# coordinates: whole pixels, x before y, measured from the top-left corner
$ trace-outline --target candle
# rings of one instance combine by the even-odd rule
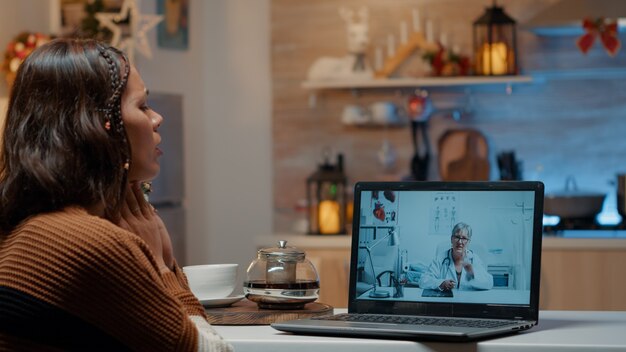
[[[435,41],[434,38],[434,24],[432,20],[428,19],[427,21],[426,19],[426,41],[430,43],[432,43]]]
[[[407,43],[408,41],[408,30],[407,23],[404,21],[403,20],[400,24],[400,43],[403,45]]]
[[[395,54],[395,38],[393,34],[389,34],[387,40],[387,53],[388,57],[393,57]]]
[[[448,45],[448,38],[446,33],[442,32],[440,35],[440,43],[445,49]]]
[[[508,73],[508,65],[507,61],[508,53],[507,45],[502,42],[491,43],[493,44],[485,43],[482,47],[481,63],[482,63],[483,74],[488,75],[503,75]]]
[[[421,32],[421,24],[418,9],[414,9],[412,10],[413,30],[415,32]]]
[[[380,47],[376,47],[375,52],[375,70],[378,71],[382,69],[383,67],[383,49]]]
[[[340,208],[338,202],[331,200],[325,200],[320,202],[319,207],[318,217],[319,223],[319,229],[321,234],[335,234],[340,233]]]

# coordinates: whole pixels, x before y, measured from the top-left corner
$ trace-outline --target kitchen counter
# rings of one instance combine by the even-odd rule
[[[562,249],[567,250],[576,249],[599,250],[626,250],[626,235],[614,236],[607,236],[608,234],[592,236],[582,234],[576,237],[554,236],[544,236],[542,240],[542,247],[544,250],[549,249]],[[611,231],[602,231],[605,232],[613,232]]]
[[[554,311],[540,311],[539,325],[527,331],[503,337],[489,339],[477,342],[461,343],[422,342],[400,340],[370,339],[296,335],[278,331],[266,325],[256,326],[214,326],[218,333],[231,343],[237,352],[258,351],[268,351],[281,352],[292,351],[307,352],[332,351],[369,352],[392,351],[396,352],[409,351],[474,351],[478,352],[501,351],[523,352],[576,350],[577,351],[626,351],[626,312]],[[335,309],[335,313],[343,313],[346,309]]]
[[[352,235],[316,235],[294,234],[284,234],[278,234],[260,237],[257,240],[258,247],[263,247],[274,246],[280,240],[286,240],[289,246],[292,246],[306,248],[314,248],[318,249],[323,248],[351,248]]]
[[[546,310],[626,310],[626,280],[614,280],[621,275],[621,271],[626,265],[626,231],[582,231],[564,231],[558,235],[544,235],[542,243],[541,288],[540,308]],[[336,307],[347,307],[351,240],[353,236],[288,234],[278,234],[257,238],[258,247],[274,246],[279,239],[288,240],[288,245],[298,247],[306,252],[306,256],[317,269],[320,279],[320,301]]]
[[[576,231],[566,231],[565,233],[557,235],[544,235],[541,246],[545,249],[586,249],[609,250],[619,250],[626,249],[626,230],[578,230]],[[351,246],[352,236],[348,235],[316,235],[294,234],[276,234],[274,235],[259,237],[257,240],[257,247],[266,247],[275,245],[278,240],[288,240],[288,245],[306,249],[343,248],[349,250]]]

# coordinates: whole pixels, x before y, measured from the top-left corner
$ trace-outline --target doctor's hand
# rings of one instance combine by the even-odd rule
[[[456,284],[457,283],[453,280],[444,280],[439,286],[440,289],[444,291],[448,291],[454,288]]]
[[[472,265],[470,262],[464,262],[463,264],[464,270],[465,268],[467,278],[471,280],[472,279],[474,278],[473,266]]]

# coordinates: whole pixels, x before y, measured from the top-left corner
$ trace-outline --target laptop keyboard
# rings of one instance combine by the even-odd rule
[[[379,323],[400,324],[422,325],[441,326],[466,327],[479,328],[491,328],[518,324],[518,322],[504,320],[466,319],[459,319],[424,317],[401,316],[368,314],[350,314],[346,313],[329,316],[314,317],[311,319],[322,320],[357,322]]]

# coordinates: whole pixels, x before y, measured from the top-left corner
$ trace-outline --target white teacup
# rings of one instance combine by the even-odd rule
[[[237,272],[238,264],[208,264],[206,265],[195,265],[183,267],[183,271],[188,279],[190,289],[199,300],[217,299],[227,297],[233,292],[236,284]]]

